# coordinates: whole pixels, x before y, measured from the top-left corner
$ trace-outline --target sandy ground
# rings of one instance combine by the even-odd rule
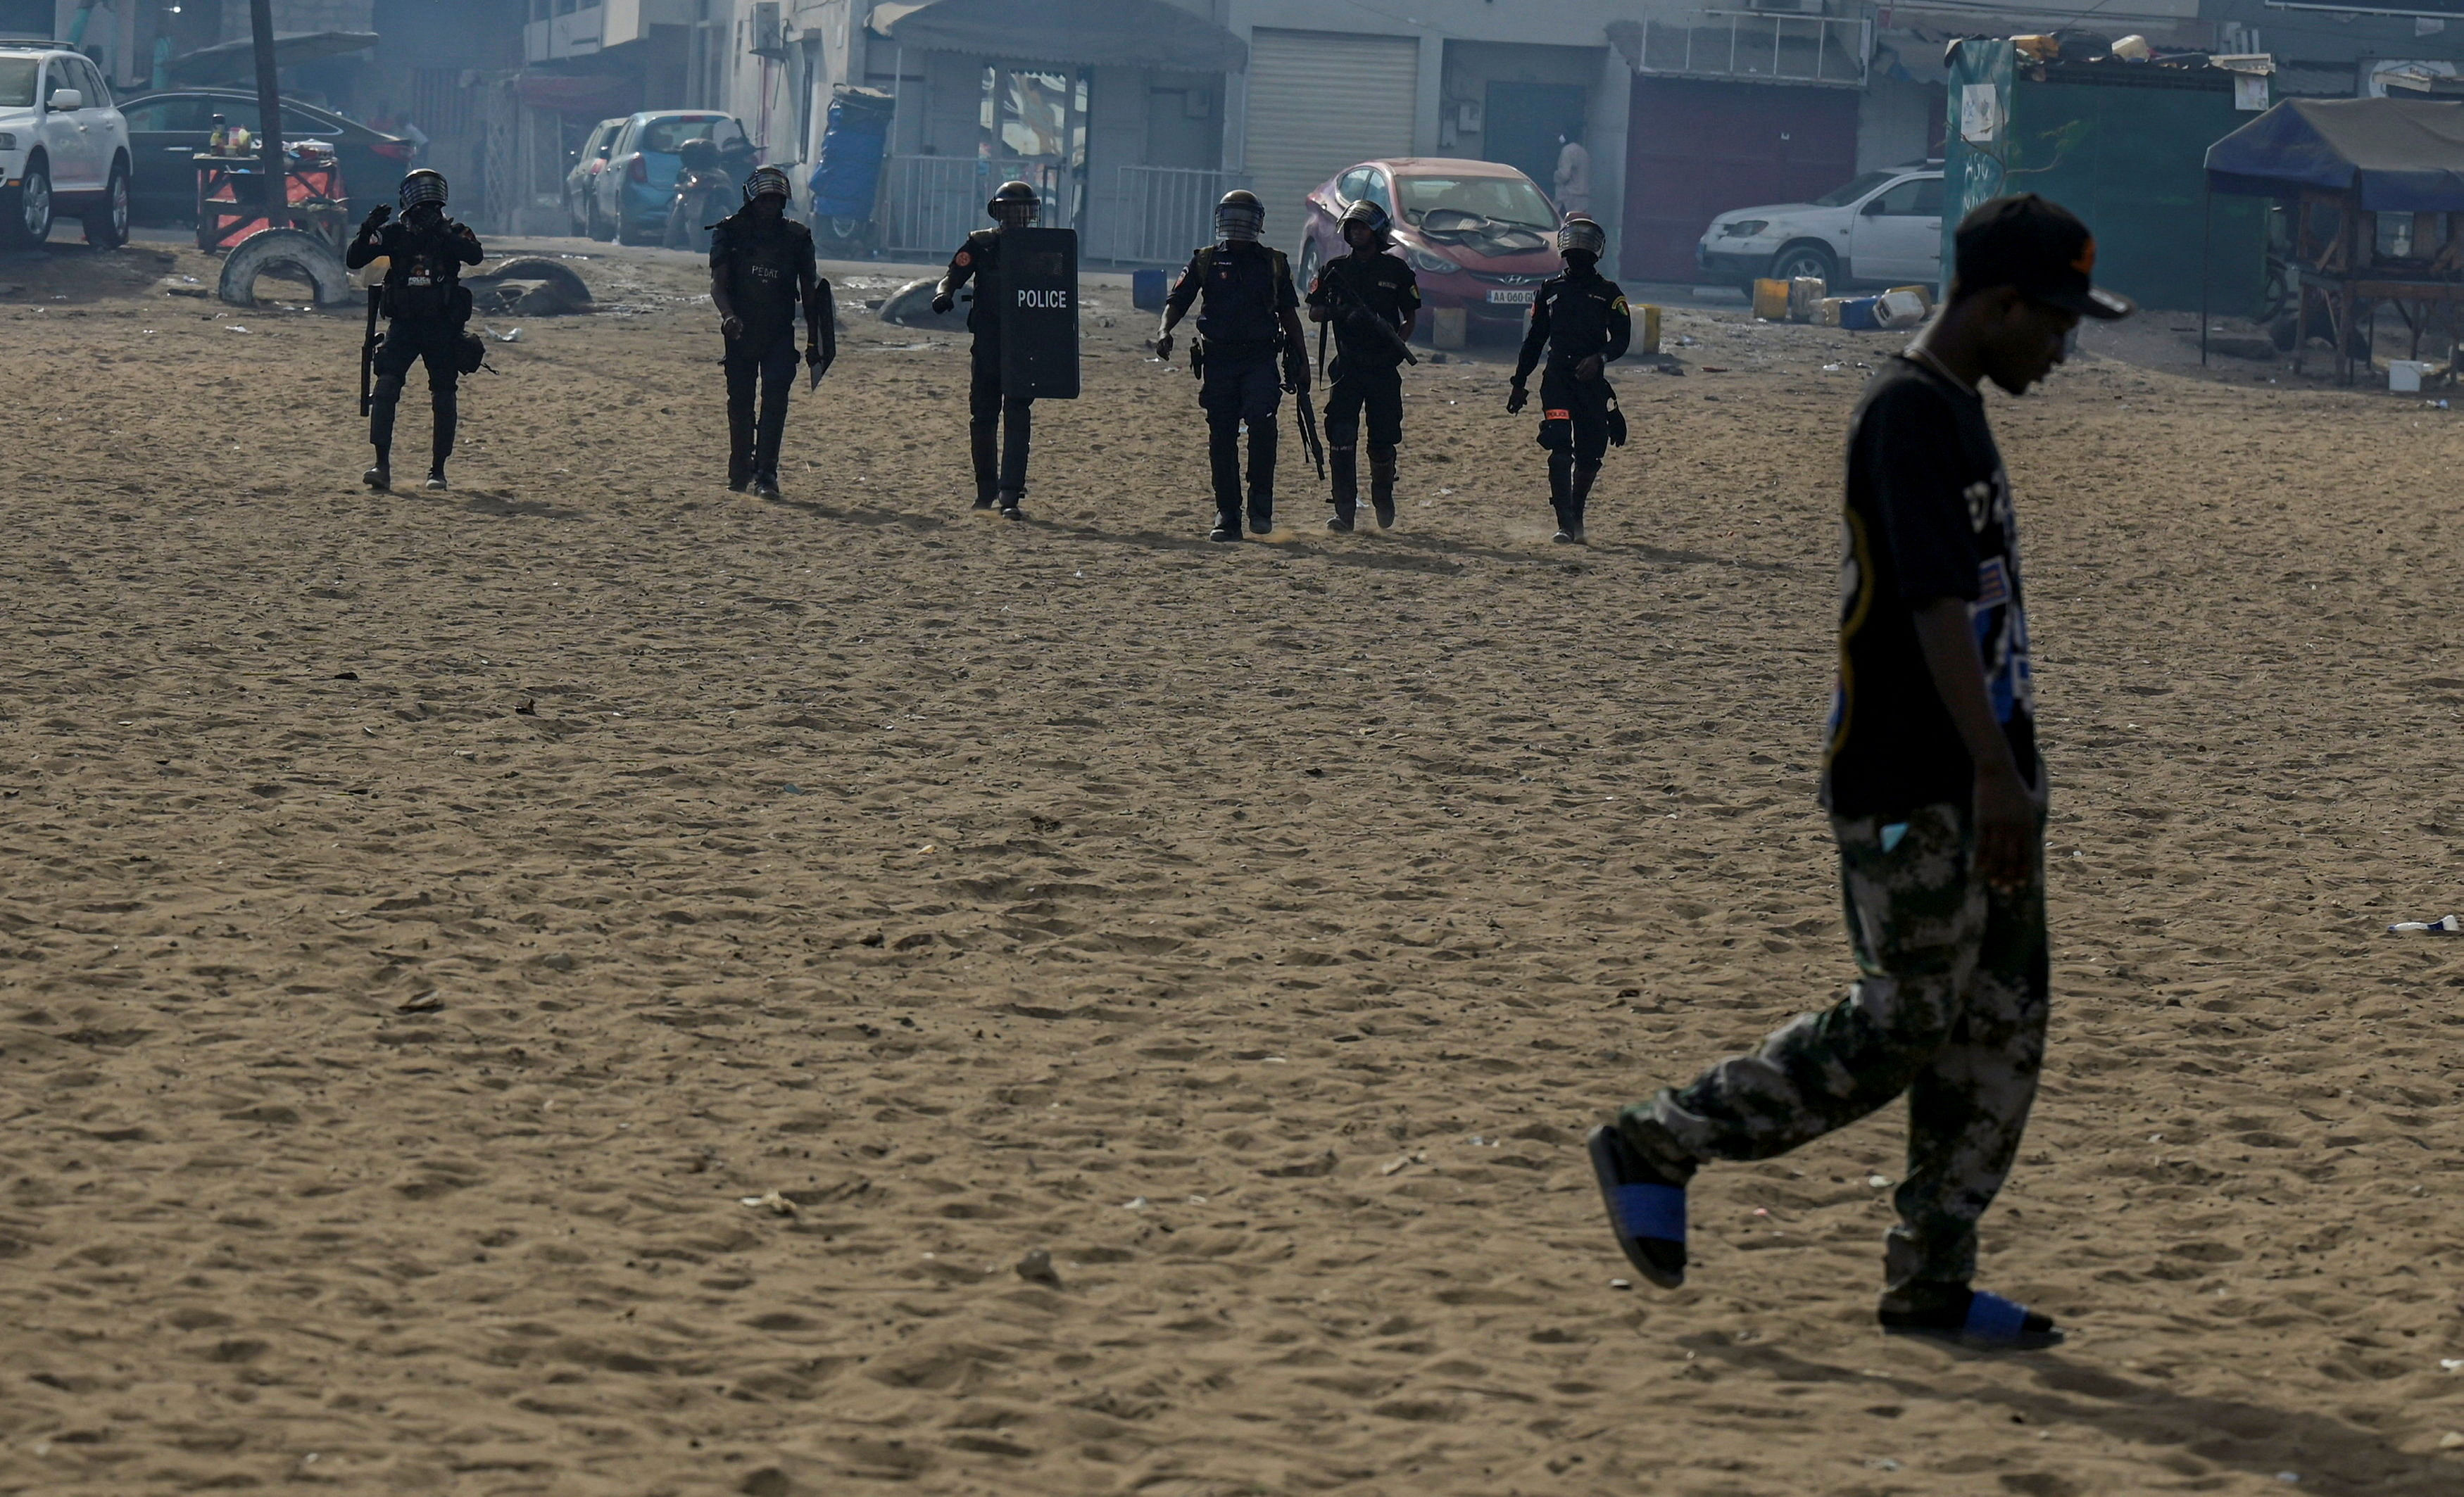
[[[32,1492],[1305,1494],[2454,1493],[2464,1489],[2464,946],[2384,927],[2457,909],[2464,563],[2444,526],[2464,443],[2419,401],[2080,360],[2038,398],[1993,402],[2026,517],[2055,815],[2055,1047],[2023,1164],[1986,1233],[1989,1280],[2075,1328],[2059,1353],[1996,1361],[1883,1341],[1870,1328],[1899,1109],[1779,1161],[1705,1172],[1692,1288],[1627,1290],[1577,1140],[1608,1110],[1836,997],[1850,973],[1812,775],[1829,674],[1841,422],[1889,339],[1674,314],[1681,374],[1623,377],[1637,442],[1612,456],[1585,552],[1549,546],[1537,452],[1490,363],[1413,370],[1401,529],[1335,539],[1297,477],[1281,543],[1212,548],[1191,383],[1140,356],[1118,293],[1096,294],[1083,401],[1044,407],[1028,525],[966,512],[961,349],[853,318],[842,365],[790,425],[785,503],[722,492],[715,336],[685,260],[631,251],[584,264],[608,310],[524,327],[470,385],[451,495],[359,490],[354,319],[173,298],[157,282],[211,267],[145,248],[0,263],[0,337],[15,395],[0,466],[9,651],[0,759],[0,1491]]]

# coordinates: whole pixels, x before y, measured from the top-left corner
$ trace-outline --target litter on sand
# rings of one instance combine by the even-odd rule
[[[2387,930],[2392,934],[2423,932],[2440,934],[2464,934],[2464,919],[2451,914],[2434,920],[2427,921],[2401,921],[2390,925]]]

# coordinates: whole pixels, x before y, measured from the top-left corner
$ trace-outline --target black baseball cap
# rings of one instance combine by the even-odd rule
[[[1954,233],[1955,280],[1969,292],[2009,285],[2031,298],[2089,318],[2110,320],[2126,317],[2136,308],[2128,298],[2092,285],[2097,243],[2085,224],[2068,209],[2032,193],[1997,197],[1980,204],[1961,220]]]

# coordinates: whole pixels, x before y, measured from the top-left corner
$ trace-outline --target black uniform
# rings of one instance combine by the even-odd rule
[[[1338,519],[1348,523],[1356,509],[1359,426],[1366,410],[1373,501],[1381,524],[1393,523],[1393,496],[1402,422],[1401,350],[1362,319],[1374,318],[1399,332],[1422,304],[1414,273],[1400,257],[1382,253],[1373,256],[1344,255],[1322,266],[1308,297],[1308,304],[1330,314],[1337,353],[1324,410],[1324,429],[1332,483],[1332,500]]]
[[[810,229],[782,215],[763,222],[747,208],[712,227],[710,264],[715,275],[724,278],[731,312],[743,323],[741,335],[726,340],[724,358],[730,434],[730,485],[738,489],[756,480],[776,484],[779,453],[797,364],[796,316],[801,305],[825,369],[835,358],[834,307],[830,284],[819,275]],[[760,396],[758,428],[754,411],[757,384]]]
[[[1540,395],[1544,412],[1538,441],[1548,451],[1552,499],[1562,524],[1579,535],[1585,500],[1610,441],[1614,390],[1603,374],[1588,380],[1577,377],[1576,365],[1595,354],[1606,363],[1623,356],[1632,332],[1629,306],[1619,287],[1591,267],[1570,263],[1565,273],[1545,282],[1535,297],[1530,321],[1518,360],[1514,382],[1520,385],[1546,350]]]
[[[997,228],[973,231],[952,257],[939,291],[952,297],[972,279],[978,286],[966,319],[972,336],[970,396],[970,441],[979,509],[990,507],[1001,494],[1023,497],[1032,430],[1031,400],[1002,395],[1000,271],[1001,232]]]
[[[454,446],[458,415],[457,379],[462,371],[465,328],[472,312],[472,295],[458,283],[461,267],[480,263],[484,252],[473,231],[454,220],[422,213],[419,225],[398,217],[374,227],[364,226],[346,251],[346,266],[357,271],[380,257],[389,260],[381,294],[381,308],[388,321],[371,363],[376,380],[372,394],[370,439],[377,451],[377,468],[387,471],[398,405],[407,375],[413,364],[425,361],[432,402],[431,474],[440,476]]]
[[[1248,428],[1248,512],[1250,530],[1262,534],[1271,530],[1281,382],[1277,358],[1288,351],[1282,315],[1298,312],[1299,300],[1286,255],[1255,241],[1230,240],[1198,251],[1166,299],[1167,316],[1177,318],[1202,300],[1198,321],[1202,375],[1199,402],[1208,418],[1210,465],[1220,525],[1239,535],[1243,491],[1238,434],[1244,420]]]

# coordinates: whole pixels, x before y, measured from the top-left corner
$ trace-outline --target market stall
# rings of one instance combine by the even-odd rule
[[[2297,279],[2295,369],[2299,370],[2308,332],[2322,331],[2335,347],[2336,374],[2349,383],[2358,359],[2366,360],[2380,306],[2391,307],[2408,327],[2415,359],[2426,337],[2444,338],[2452,355],[2464,307],[2464,102],[2389,98],[2286,100],[2211,145],[2204,162],[2211,193],[2277,197],[2292,215],[2291,275]]]

